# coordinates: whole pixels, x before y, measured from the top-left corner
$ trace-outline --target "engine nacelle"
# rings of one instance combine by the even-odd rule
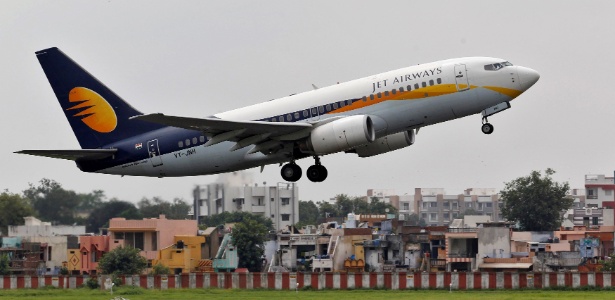
[[[310,136],[307,140],[308,150],[313,152],[317,155],[322,155],[334,153],[347,150],[355,147],[373,142],[375,139],[375,130],[371,118],[365,115],[355,115],[336,120],[326,124],[317,127],[313,129]]]
[[[373,156],[392,151],[406,147],[414,144],[415,140],[415,133],[412,129],[407,131],[401,132],[386,136],[380,138],[371,143],[364,145],[356,147],[353,152],[355,152],[361,157],[368,157]]]

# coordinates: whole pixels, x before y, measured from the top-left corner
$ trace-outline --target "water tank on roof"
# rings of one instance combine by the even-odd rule
[[[356,217],[354,213],[350,213],[347,215],[347,219],[345,228],[356,228]]]

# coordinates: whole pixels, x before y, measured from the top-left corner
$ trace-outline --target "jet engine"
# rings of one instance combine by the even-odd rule
[[[312,152],[317,155],[322,155],[334,153],[347,150],[358,146],[374,142],[375,138],[375,131],[371,117],[364,115],[356,115],[343,118],[324,124],[313,129],[310,136],[307,140],[306,146],[308,151]]]
[[[401,132],[382,137],[378,139],[371,143],[364,145],[356,147],[352,152],[357,153],[361,157],[368,157],[377,155],[385,153],[406,147],[414,144],[415,140],[415,133],[413,129]]]

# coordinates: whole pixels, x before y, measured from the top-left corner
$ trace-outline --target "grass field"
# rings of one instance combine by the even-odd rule
[[[302,291],[246,290],[198,289],[170,290],[146,290],[138,288],[120,288],[112,294],[100,290],[80,289],[65,290],[61,289],[34,289],[12,290],[0,290],[0,300],[11,299],[84,299],[88,300],[109,299],[119,296],[132,300],[144,299],[148,300],[163,299],[263,299],[271,300],[282,299],[305,299],[322,300],[331,299],[335,300],[408,299],[430,300],[435,299],[487,299],[506,300],[521,299],[525,300],[534,299],[590,299],[594,300],[601,299],[615,299],[615,291],[598,291],[594,290],[578,291],[523,290],[519,291],[455,291],[451,293],[447,291],[411,290],[402,291],[382,290],[352,290],[346,291],[334,290],[314,291],[310,290]]]

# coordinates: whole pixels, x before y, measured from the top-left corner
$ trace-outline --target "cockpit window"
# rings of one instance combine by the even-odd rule
[[[508,66],[512,66],[512,64],[510,62],[506,61],[505,62],[490,64],[484,66],[484,69],[490,71],[496,71],[503,68]]]

